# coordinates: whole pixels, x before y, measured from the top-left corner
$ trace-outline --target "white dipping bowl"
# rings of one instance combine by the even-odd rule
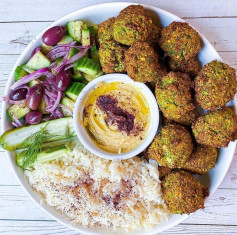
[[[120,74],[116,73],[117,74],[110,74],[104,75],[98,78],[87,84],[78,97],[75,105],[73,115],[74,127],[78,137],[81,142],[89,151],[98,156],[102,158],[113,160],[118,160],[127,159],[135,156],[140,153],[151,143],[155,136],[157,132],[159,121],[159,112],[157,103],[155,98],[153,94],[149,88],[145,84],[133,81],[128,75],[124,74]],[[146,136],[142,143],[134,149],[128,152],[124,153],[114,153],[108,152],[98,147],[89,134],[85,128],[83,124],[83,114],[84,106],[88,97],[88,94],[94,89],[95,89],[100,82],[110,83],[115,82],[121,82],[126,84],[130,84],[139,89],[146,99],[149,106],[150,112],[150,121]]]

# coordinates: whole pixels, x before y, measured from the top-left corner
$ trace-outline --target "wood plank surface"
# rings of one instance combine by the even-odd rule
[[[46,3],[48,4],[43,4],[41,0],[36,0],[32,1],[28,0],[22,0],[18,3],[14,0],[0,0],[0,22],[32,21],[53,21],[69,13],[84,7],[90,6],[96,4],[110,2],[118,2],[118,0],[89,0],[85,1],[71,0],[66,1],[64,0],[51,0]],[[135,2],[154,6],[168,11],[180,17],[190,18],[205,17],[219,17],[236,17],[237,13],[237,0],[193,0],[194,1],[186,0],[155,0],[157,1],[151,0],[136,0],[134,1],[130,0],[126,1],[122,0],[121,2]]]
[[[0,230],[2,234],[13,235],[17,234],[18,235],[52,235],[59,234],[76,235],[80,235],[80,234],[65,227],[56,222],[52,221],[0,221]],[[216,234],[227,235],[236,235],[237,226],[233,226],[211,225],[200,225],[192,224],[194,225],[185,224],[181,224],[159,234],[164,235],[181,235],[185,234],[192,235],[212,235]]]

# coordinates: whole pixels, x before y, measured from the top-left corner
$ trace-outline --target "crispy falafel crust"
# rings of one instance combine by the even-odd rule
[[[234,96],[236,92],[237,87],[237,83],[236,79],[235,70],[226,64],[215,60],[204,66],[194,81],[195,83],[196,101],[200,104],[202,108],[206,109],[210,109],[212,110],[221,107],[225,106],[227,102],[231,100]]]
[[[191,110],[195,109],[195,105],[192,98],[191,89],[191,81],[188,75],[183,73],[177,72],[171,72],[162,77],[158,83],[157,81],[155,93],[157,101],[162,112],[167,119],[176,121],[180,119],[181,120],[184,115]]]
[[[198,57],[193,57],[188,60],[177,61],[172,59],[169,59],[169,66],[170,70],[177,72],[182,72],[187,74],[191,77],[189,78],[193,78],[197,76],[201,69],[200,63],[199,62],[197,58]]]
[[[172,22],[171,24],[166,27],[162,29],[159,43],[161,48],[174,60],[179,61],[186,60],[186,61],[193,57],[197,55],[201,48],[201,40],[199,35],[197,31],[191,27],[188,23],[180,22]]]
[[[147,153],[148,157],[157,161],[159,165],[171,168],[180,168],[187,162],[191,155],[193,150],[193,144],[191,136],[188,130],[184,127],[178,124],[168,124],[163,127],[158,135],[154,139],[152,143],[149,147]]]
[[[168,208],[171,213],[180,214],[188,214],[192,213],[201,208],[204,208],[204,200],[207,195],[207,188],[202,185],[195,177],[188,173],[183,171],[172,172],[162,180],[162,184],[163,198]]]
[[[227,147],[230,141],[237,137],[236,135],[237,129],[237,117],[234,112],[231,108],[225,107],[226,108],[218,109],[213,111],[209,111],[207,114],[203,116],[198,118],[196,122],[192,125],[192,130],[195,138],[198,143],[201,144],[216,147],[218,148],[223,147]]]
[[[195,149],[195,150],[190,158],[185,164],[182,168],[194,174],[199,174],[201,175],[206,173],[209,171],[215,166],[218,154],[218,152],[216,148],[214,147],[202,145],[197,145]]]
[[[128,49],[125,55],[125,63],[127,72],[130,77],[134,80],[140,82],[156,82],[159,78],[163,76],[165,72],[161,67],[158,61],[158,56],[154,51],[152,47],[146,42],[136,42]]]
[[[115,17],[112,17],[103,22],[98,25],[98,39],[99,43],[103,43],[104,42],[113,40],[113,26],[115,19]]]
[[[107,41],[102,43],[100,46],[99,51],[99,55],[100,61],[102,68],[103,72],[107,74],[112,73],[124,73],[126,72],[125,65],[125,52],[127,51],[127,47],[123,46],[112,40],[111,41]]]
[[[152,30],[152,20],[145,8],[140,5],[131,5],[121,11],[119,15],[116,19],[113,26],[113,35],[115,40],[122,44],[127,45],[131,45],[136,42],[139,41],[146,41]]]

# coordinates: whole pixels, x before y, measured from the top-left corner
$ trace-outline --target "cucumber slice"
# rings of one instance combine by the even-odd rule
[[[73,56],[78,53],[78,50],[76,48],[72,48],[69,53],[68,55],[68,59],[69,59]]]
[[[88,29],[82,29],[82,37],[81,41],[83,46],[91,45],[90,44],[90,30]]]
[[[26,76],[28,74],[22,67],[18,66],[17,67],[14,74],[15,82],[17,81],[22,77]]]
[[[68,89],[67,89],[65,93],[66,95],[67,96],[73,100],[76,101],[77,98],[80,93],[85,86],[85,84],[76,82],[72,83]]]
[[[26,66],[25,64],[20,67],[28,73],[32,73],[36,71],[35,70],[27,67]]]
[[[72,79],[75,81],[81,82],[85,79],[84,78],[80,72],[79,71],[77,72],[72,75]]]
[[[67,139],[70,137],[76,136],[76,134],[74,128],[73,121],[72,117],[65,117],[67,118],[62,118],[45,122],[39,124],[27,126],[22,127],[13,129],[10,130],[5,132],[0,138],[0,146],[6,150],[10,151],[15,150],[20,148],[20,146],[24,140],[39,131],[46,126],[46,130],[51,136],[52,134],[52,138],[47,139],[46,143],[47,142],[54,141],[63,139]]]
[[[99,63],[100,63],[99,54],[99,52],[95,44],[93,47],[91,47],[90,51],[91,49],[91,57],[94,62]]]
[[[100,64],[95,62],[91,59],[84,57],[82,57],[77,63],[75,66],[76,67],[75,69],[80,71],[86,74],[93,75],[95,75],[100,69]]]
[[[41,47],[44,54],[47,54],[53,47],[54,46],[49,46],[43,43]]]
[[[94,75],[85,74],[85,72],[83,75],[85,79],[89,82],[90,82],[95,79],[103,75],[104,74],[102,70],[101,70]]]
[[[71,21],[67,23],[67,29],[70,36],[75,40],[79,42],[81,42],[81,31],[83,26],[83,22],[81,21]]]
[[[11,121],[15,121],[14,120],[13,116],[18,119],[22,118],[23,117],[28,113],[31,111],[27,106],[23,105],[24,104],[18,105],[15,104],[11,106],[7,109],[7,115]]]
[[[64,35],[63,38],[56,44],[67,44],[75,40],[69,35]]]
[[[48,162],[56,160],[60,160],[64,158],[65,157],[70,155],[70,152],[68,148],[65,144],[61,144],[63,145],[59,145],[48,148],[43,148],[42,152],[39,153],[36,158],[36,161],[28,167],[34,167],[34,165],[38,164],[42,164]],[[18,153],[16,158],[17,162],[17,165],[22,167],[24,163],[26,150],[25,150]]]
[[[28,61],[27,65],[26,63],[26,67],[27,67],[31,69],[37,70],[45,67],[49,67],[51,63],[51,61],[43,54],[39,51]]]
[[[66,97],[65,97],[61,100],[61,104],[62,104],[68,108],[71,112],[73,112],[75,104],[76,103],[72,100]]]

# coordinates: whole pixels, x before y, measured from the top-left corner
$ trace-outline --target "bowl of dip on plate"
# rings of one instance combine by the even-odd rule
[[[135,156],[143,151],[152,141],[156,134],[159,122],[159,115],[158,106],[155,98],[151,91],[145,84],[139,83],[134,81],[124,74],[109,74],[100,77],[89,83],[82,91],[78,97],[75,105],[73,118],[74,120],[74,126],[79,139],[86,148],[97,156],[108,159],[126,159]]]

